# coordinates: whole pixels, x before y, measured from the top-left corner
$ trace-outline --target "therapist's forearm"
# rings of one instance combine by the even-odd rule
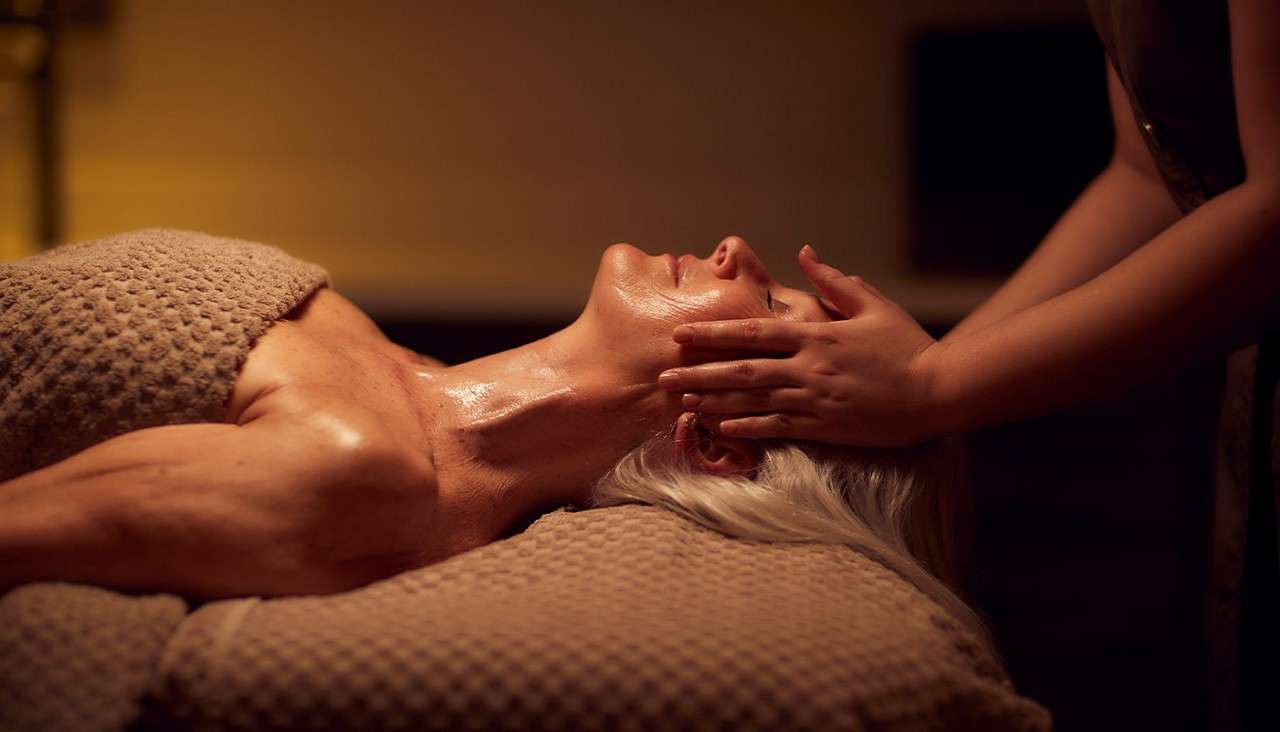
[[[942,340],[949,342],[977,331],[1080,285],[1112,266],[1179,219],[1180,213],[1160,181],[1117,159],[1095,178],[1057,222],[1032,254],[996,292],[949,332]]]
[[[933,363],[936,429],[945,433],[965,432],[979,427],[1048,413],[1094,397],[1116,393],[1141,381],[1245,344],[1276,318],[1280,246],[1280,184],[1245,183],[1214,198],[1102,274],[1084,284],[980,330],[941,344]]]

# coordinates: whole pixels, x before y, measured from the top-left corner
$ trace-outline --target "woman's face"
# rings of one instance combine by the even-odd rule
[[[584,315],[602,326],[609,349],[625,351],[627,356],[652,370],[666,368],[678,363],[708,359],[678,350],[670,335],[675,325],[699,321],[767,317],[808,321],[832,321],[833,315],[813,294],[778,284],[748,245],[740,237],[728,237],[702,259],[691,254],[651,256],[630,244],[615,244],[604,252]]]

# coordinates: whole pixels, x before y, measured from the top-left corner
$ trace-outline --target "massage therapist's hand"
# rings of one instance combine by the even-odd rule
[[[850,277],[822,262],[808,245],[800,252],[800,265],[815,287],[845,319],[822,323],[787,321],[770,318],[694,323],[676,327],[672,337],[685,347],[758,351],[762,357],[670,369],[659,376],[659,384],[669,391],[683,392],[682,403],[688,410],[726,416],[719,428],[726,435],[755,438],[785,438],[874,447],[910,446],[938,436],[933,388],[938,359],[945,346],[929,336],[909,314],[859,277]]]

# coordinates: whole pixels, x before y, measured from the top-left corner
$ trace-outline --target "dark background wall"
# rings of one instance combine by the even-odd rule
[[[64,239],[79,240],[144,226],[186,227],[276,243],[329,268],[339,288],[372,313],[413,317],[563,319],[580,307],[601,248],[619,240],[655,250],[706,251],[728,232],[745,236],[781,274],[796,277],[795,252],[806,241],[928,319],[956,318],[977,303],[999,279],[986,272],[924,276],[909,261],[913,228],[910,79],[913,38],[928,31],[1055,28],[1085,20],[1080,0],[1002,0],[600,3],[571,0],[536,5],[506,0],[480,5],[394,0],[378,2],[277,0],[229,5],[217,0],[97,0],[110,10],[68,29],[61,38],[61,145],[64,152]],[[31,246],[28,111],[17,81],[0,65],[0,255],[16,256]],[[1099,54],[1078,72],[1101,89],[1104,69]],[[8,32],[4,49],[28,46]]]

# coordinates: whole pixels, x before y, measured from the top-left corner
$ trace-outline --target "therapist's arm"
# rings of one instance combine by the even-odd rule
[[[1163,184],[1136,125],[1127,97],[1111,64],[1107,62],[1107,83],[1115,140],[1112,158],[1106,168],[1089,184],[1021,267],[987,300],[942,338],[949,343],[1087,282],[1147,242],[1177,220],[1181,215]]]
[[[1280,86],[1280,9],[1267,0],[1230,0],[1229,9],[1237,116],[1247,172],[1244,183],[1214,198],[1087,283],[978,330],[952,338],[934,350],[935,400],[944,431],[961,431],[1055,410],[1084,399],[1122,390],[1139,381],[1244,345],[1280,320]]]

